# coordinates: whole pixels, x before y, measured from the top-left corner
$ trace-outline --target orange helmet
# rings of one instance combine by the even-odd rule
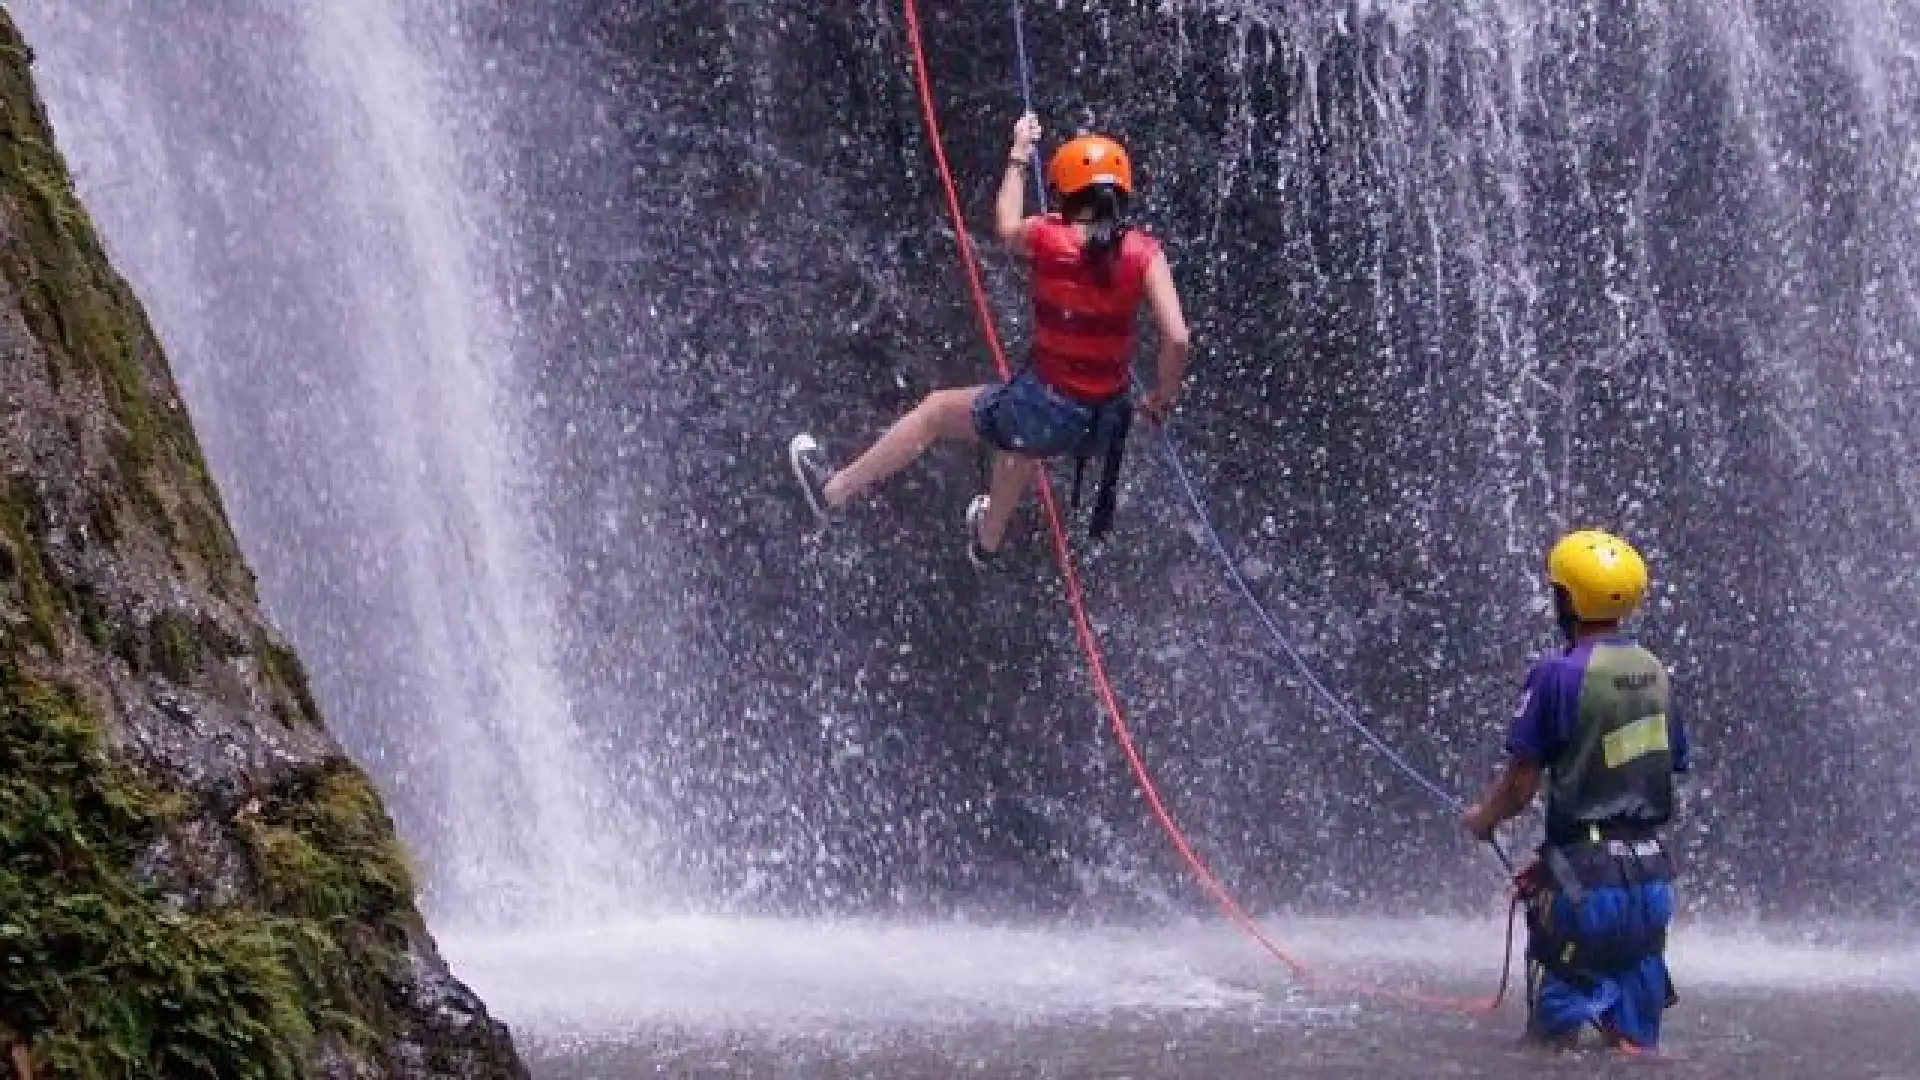
[[[1123,146],[1112,138],[1099,135],[1084,135],[1066,142],[1053,155],[1048,170],[1048,182],[1063,196],[1069,196],[1096,184],[1111,184],[1130,197],[1134,193],[1129,159]]]

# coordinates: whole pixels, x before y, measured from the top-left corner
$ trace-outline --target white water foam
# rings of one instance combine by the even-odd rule
[[[1229,926],[1204,922],[1162,928],[908,923],[688,917],[525,934],[443,936],[443,949],[456,971],[509,1023],[532,1038],[616,1039],[659,1027],[776,1030],[854,1029],[989,1022],[1025,1025],[1127,1014],[1209,1013],[1250,1017],[1264,1024],[1329,1023],[1352,1014],[1352,1003],[1306,996],[1281,967]],[[1489,992],[1498,975],[1503,923],[1483,920],[1359,919],[1276,921],[1269,926],[1281,943],[1323,970],[1458,992]],[[1791,931],[1730,930],[1677,927],[1670,959],[1684,983],[1740,990],[1852,989],[1920,992],[1920,941],[1895,937],[1874,946],[1824,947],[1798,941]]]

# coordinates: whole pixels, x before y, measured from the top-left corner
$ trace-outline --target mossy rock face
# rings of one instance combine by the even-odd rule
[[[19,317],[40,351],[34,365],[57,396],[89,398],[106,404],[101,423],[81,424],[80,436],[94,435],[105,452],[98,464],[114,488],[159,527],[180,569],[213,591],[253,599],[251,577],[237,553],[229,523],[175,383],[143,310],[126,282],[111,268],[54,143],[24,59],[27,54],[10,20],[0,27],[0,178],[0,203],[21,242],[0,255],[0,272],[18,301]]]
[[[254,853],[264,899],[277,909],[324,922],[343,920],[377,923],[405,910],[414,891],[411,872],[377,796],[365,778],[344,759],[335,759],[283,786],[269,803],[250,803],[243,811],[247,836]]]
[[[377,792],[327,732],[298,656],[265,620],[170,372],[136,297],[111,267],[75,193],[31,84],[28,51],[0,9],[0,854],[0,1050],[25,1045],[43,1076],[91,1078],[524,1078],[507,1032],[446,969],[415,908],[413,874]]]
[[[211,1076],[299,1078],[316,1037],[308,1012],[320,963],[306,964],[310,954],[330,959],[310,927],[255,907],[196,912],[177,909],[133,881],[132,865],[143,848],[183,817],[183,803],[142,787],[103,754],[100,732],[75,694],[42,684],[9,665],[0,667],[0,842],[10,854],[0,878],[0,1026],[27,1037],[35,1058],[58,1076]]]
[[[276,703],[276,712],[287,726],[308,725],[319,725],[321,721],[320,712],[311,692],[304,669],[291,649],[275,638],[263,633],[255,640],[255,651],[268,675],[285,693],[291,705]]]
[[[57,630],[60,612],[43,555],[41,539],[35,532],[43,511],[25,479],[17,479],[0,492],[0,541],[6,548],[5,603],[4,616],[10,635],[19,635],[56,655],[61,648]]]

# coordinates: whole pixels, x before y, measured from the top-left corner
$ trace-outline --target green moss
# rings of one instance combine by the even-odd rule
[[[78,199],[33,89],[18,32],[0,11],[0,209],[17,228],[21,241],[0,252],[0,270],[16,289],[31,330],[44,348],[50,376],[58,387],[73,379],[97,385],[116,424],[107,442],[121,475],[118,484],[153,525],[191,550],[217,588],[251,593],[224,509],[184,409],[180,407],[147,317],[128,285],[109,266],[92,222]]]
[[[41,554],[41,539],[45,532],[45,511],[37,491],[29,481],[20,479],[0,490],[0,533],[4,533],[10,549],[14,572],[8,584],[26,615],[25,637],[56,657],[61,653],[60,625],[62,620],[60,599],[55,580]]]
[[[202,651],[198,628],[194,620],[177,611],[167,610],[156,616],[149,629],[150,651],[153,667],[176,684],[188,684],[200,673],[202,659]]]
[[[152,395],[134,359],[112,284],[100,279],[105,267],[90,223],[77,199],[58,156],[38,133],[15,124],[0,143],[0,171],[12,181],[5,193],[28,241],[30,281],[18,281],[44,344],[61,346],[68,359],[98,371],[109,406],[129,437],[128,449],[141,467],[155,459],[160,432],[150,404]]]
[[[137,668],[139,663],[130,653],[129,647],[131,635],[125,634],[100,594],[88,581],[76,582],[72,594],[74,614],[78,617],[81,629],[90,643],[100,652],[120,655]]]
[[[121,538],[121,534],[112,496],[106,493],[101,493],[95,497],[88,514],[88,529],[94,542],[109,548],[117,546]],[[80,440],[76,435],[75,442]]]
[[[272,909],[325,923],[337,920],[378,923],[405,911],[414,888],[410,869],[370,782],[343,759],[333,759],[324,770],[285,786],[276,799],[247,820],[246,830],[263,891]]]
[[[238,546],[218,503],[205,503],[191,499],[183,499],[177,508],[181,526],[175,537],[181,547],[193,554],[214,580],[219,581],[231,571],[244,573],[239,561]],[[210,478],[201,485],[207,492],[215,489]]]
[[[205,1076],[271,1080],[302,1077],[322,1033],[340,1036],[352,1050],[372,1053],[379,1033],[394,1027],[388,981],[400,977],[414,886],[407,862],[373,788],[350,762],[335,758],[301,774],[240,811],[236,830],[260,888],[260,901],[203,911],[183,910],[137,880],[132,867],[141,853],[185,818],[190,808],[182,798],[157,795],[104,755],[97,725],[75,695],[38,682],[9,661],[0,661],[0,845],[9,855],[0,872],[0,1030],[30,1033],[35,1059],[61,1077]]]
[[[294,652],[262,633],[256,640],[256,649],[262,665],[273,681],[290,695],[298,714],[289,711],[281,700],[276,698],[274,708],[283,725],[290,727],[307,726],[321,726],[321,715],[312,694],[303,666]]]
[[[9,854],[0,871],[0,1027],[30,1035],[35,1059],[61,1077],[209,1076],[275,1080],[301,1076],[316,1036],[309,1004],[315,989],[316,930],[295,920],[249,907],[196,913],[177,910],[133,879],[133,860],[183,809],[179,801],[157,798],[103,756],[98,728],[75,696],[39,683],[9,662],[0,665],[0,844]]]
[[[76,694],[46,678],[64,647],[82,653],[88,667],[110,650],[136,670],[191,681],[229,657],[256,656],[274,708],[291,727],[321,723],[302,667],[290,650],[248,623],[254,594],[229,522],[140,303],[108,264],[58,153],[30,81],[24,47],[4,8],[0,8],[0,289],[10,284],[36,337],[73,452],[46,497],[78,564],[50,545],[49,508],[33,483],[0,481],[0,604],[11,622],[0,625],[0,1038],[27,1038],[42,1075],[81,1078],[211,1077],[272,1080],[305,1076],[323,1040],[373,1061],[380,1039],[413,1024],[395,988],[409,979],[408,941],[422,930],[412,906],[413,876],[372,787],[348,761],[330,760],[272,785],[235,812],[156,790],[107,752],[99,719]],[[208,605],[198,620],[169,610],[142,627],[112,576],[87,581],[79,568],[122,547],[167,542],[189,592],[202,580],[240,605]],[[206,897],[237,876],[242,900],[210,907]]]
[[[204,615],[199,619],[197,632],[203,655],[221,660],[227,660],[250,655],[251,650],[245,639],[230,631],[211,615]]]
[[[274,800],[243,815],[242,831],[266,906],[298,920],[309,934],[304,966],[316,991],[316,1010],[354,1047],[371,1050],[375,1032],[393,1027],[386,991],[387,972],[398,978],[399,952],[407,946],[405,920],[411,916],[412,874],[386,815],[366,777],[342,758],[281,787]]]

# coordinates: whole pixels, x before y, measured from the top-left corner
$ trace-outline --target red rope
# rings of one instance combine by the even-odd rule
[[[1288,952],[1248,915],[1193,847],[1167,808],[1135,744],[1107,674],[1104,655],[1094,633],[1064,524],[1045,472],[1040,473],[1039,492],[1080,647],[1085,656],[1093,688],[1153,817],[1205,892],[1222,912],[1303,983],[1350,989],[1409,1002],[1470,1012],[1490,1012],[1498,1007],[1500,998],[1463,998],[1364,985],[1329,978]],[[903,0],[906,30],[915,66],[916,83],[929,140],[947,202],[961,258],[982,332],[1002,380],[1011,377],[1011,370],[1003,350],[944,149],[928,73],[916,0]]]

